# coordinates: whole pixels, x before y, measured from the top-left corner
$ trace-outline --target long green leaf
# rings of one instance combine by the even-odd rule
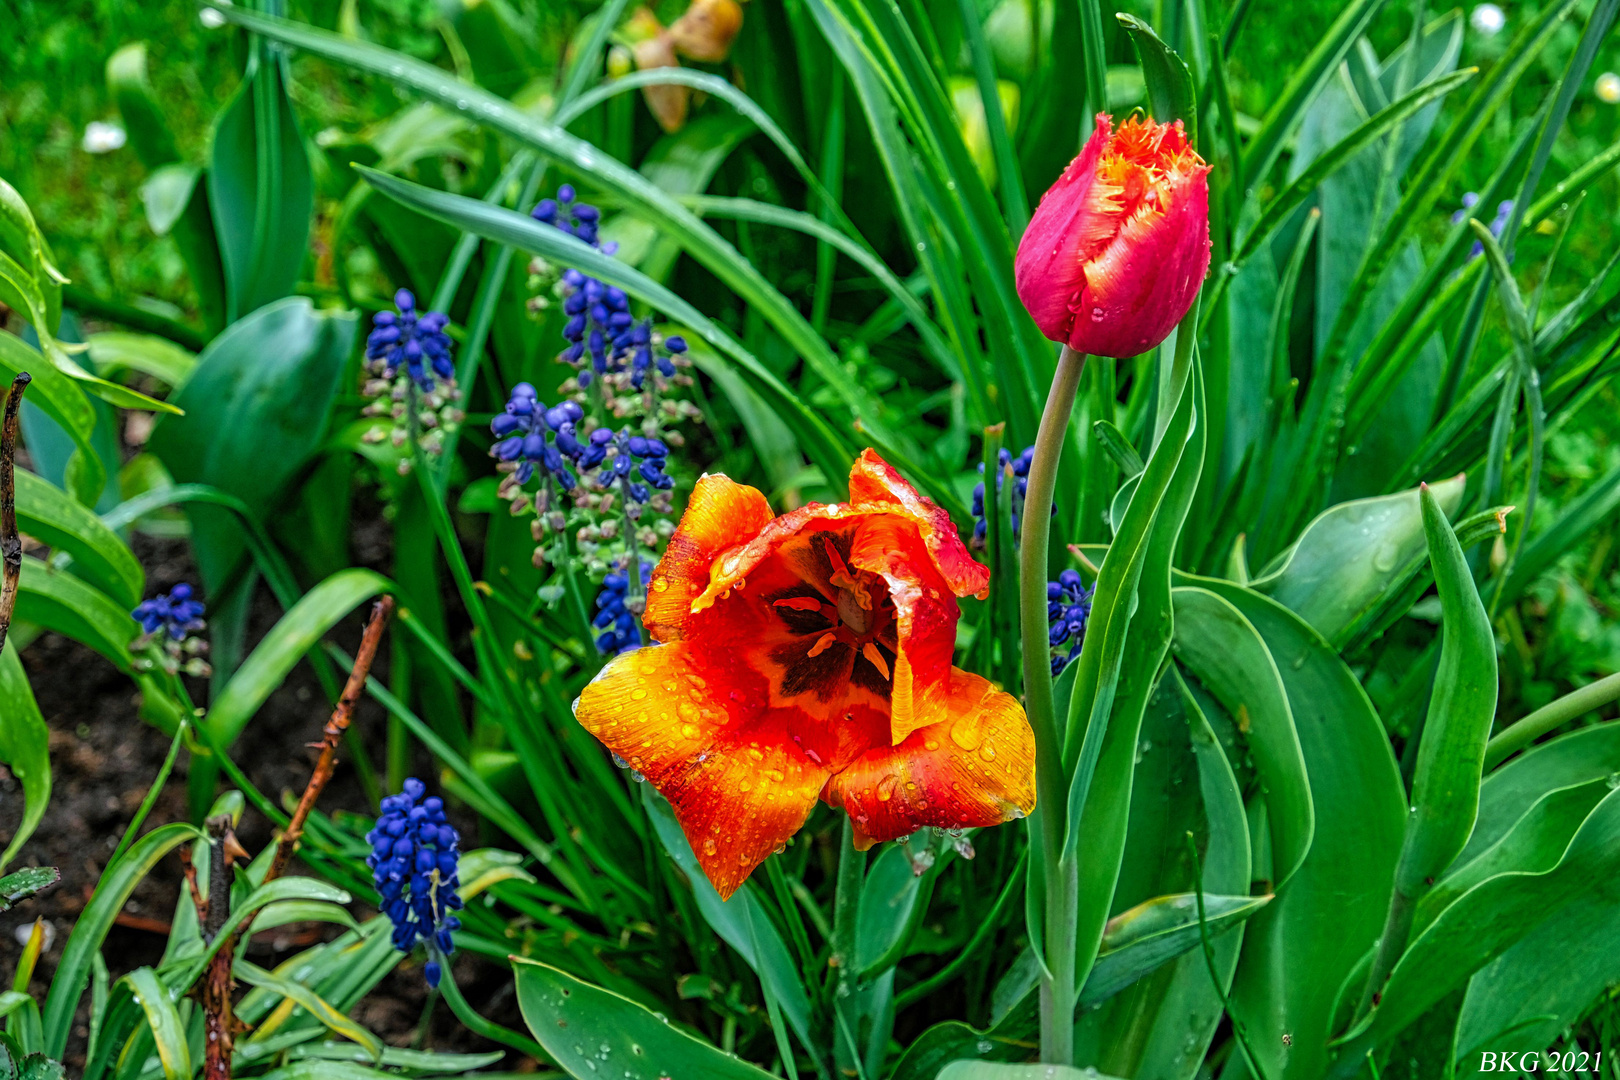
[[[8,864],[39,825],[48,806],[52,784],[49,753],[49,729],[40,713],[14,644],[10,649],[0,650],[0,712],[5,717],[0,726],[0,758],[22,786],[23,811],[7,846],[0,854],[0,872]]]
[[[213,6],[229,20],[265,36],[409,86],[523,142],[624,197],[679,242],[697,260],[759,311],[863,420],[881,430],[875,408],[843,374],[835,356],[794,306],[727,242],[671,196],[632,169],[558,127],[480,89],[457,80],[438,68],[400,53],[296,23],[260,15],[235,6]]]
[[[158,827],[135,842],[122,859],[105,870],[92,897],[80,915],[64,947],[46,999],[43,1017],[46,1055],[59,1059],[64,1053],[79,1001],[89,980],[92,958],[100,949],[113,922],[139,883],[167,853],[184,842],[206,839],[206,833],[186,823],[172,823]]]
[[[98,586],[116,601],[132,608],[141,601],[146,578],[139,562],[122,539],[87,508],[56,486],[26,470],[15,472],[16,488],[16,507],[19,529],[49,546],[55,552],[65,552],[73,557],[73,572]]]
[[[140,967],[125,977],[145,1015],[165,1077],[169,1080],[190,1080],[192,1065],[184,1024],[169,992],[150,967]]]
[[[528,216],[477,200],[436,191],[367,169],[360,169],[366,180],[385,194],[420,211],[493,240],[552,258],[616,286],[658,308],[674,321],[688,327],[718,351],[733,358],[753,379],[754,387],[766,395],[794,430],[806,452],[826,475],[836,476],[845,471],[854,453],[822,416],[809,408],[786,385],[728,333],[672,291],[619,260],[603,254],[559,230],[539,224]]]
[[[95,586],[31,556],[24,556],[15,617],[52,629],[91,647],[104,656],[122,671],[132,671],[132,658],[128,645],[140,630],[127,610]]]
[[[671,1024],[669,1020],[626,998],[580,980],[547,964],[513,955],[512,960],[520,1009],[532,1033],[550,1055],[574,1077],[591,1077],[600,1071],[625,1080],[766,1080],[771,1074],[724,1052]]]
[[[296,1003],[333,1033],[355,1042],[367,1052],[375,1063],[382,1063],[384,1047],[380,1039],[360,1024],[346,1016],[305,985],[282,977],[243,959],[237,959],[233,966],[233,973],[243,982],[251,986],[263,988]]]
[[[266,700],[298,662],[336,624],[367,599],[393,589],[392,582],[370,570],[348,569],[333,575],[310,590],[274,626],[219,692],[204,722],[222,747],[230,746]]]

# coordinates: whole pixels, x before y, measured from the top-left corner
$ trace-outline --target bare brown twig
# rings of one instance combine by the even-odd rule
[[[14,457],[18,434],[18,415],[23,394],[32,379],[28,372],[21,372],[14,379],[5,404],[3,419],[0,423],[0,559],[3,563],[3,576],[0,580],[0,651],[3,651],[14,608],[19,585],[22,549],[15,513]]]
[[[307,818],[335,769],[337,749],[363,690],[385,628],[394,610],[394,598],[385,595],[374,604],[350,676],[318,743],[320,756],[261,884],[274,880],[283,874],[299,844]],[[240,930],[221,943],[203,977],[198,993],[205,1015],[205,1041],[204,1080],[231,1080],[234,1037],[242,1028],[233,1013],[231,971]],[[228,819],[209,819],[210,834],[215,837],[205,921],[216,932],[229,915],[229,861],[238,850]],[[216,875],[216,869],[224,871],[222,879]]]
[[[351,721],[354,710],[364,688],[384,630],[394,612],[395,600],[386,594],[373,605],[350,676],[318,743],[321,753],[304,792],[279,840],[275,857],[265,877],[266,882],[281,876],[300,842],[307,818],[335,769],[338,745]]]

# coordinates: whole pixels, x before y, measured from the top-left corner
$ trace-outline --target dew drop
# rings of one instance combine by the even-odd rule
[[[1093,322],[1099,322],[1103,321],[1105,314],[1103,308],[1094,306],[1091,311],[1090,316]]]
[[[648,695],[647,689],[643,687],[638,687],[631,691],[631,698],[638,701],[645,699]]]
[[[986,742],[978,750],[979,756],[985,761],[993,761],[996,756],[996,751],[993,744]]]
[[[888,775],[879,780],[876,791],[879,801],[888,801],[892,798],[898,779],[893,775]]]
[[[688,739],[695,739],[700,733],[699,728],[694,724],[688,723],[682,725],[681,730],[682,737]]]
[[[963,717],[954,722],[949,732],[950,738],[957,746],[966,751],[972,751],[978,748],[983,741],[984,735],[979,725],[971,717]]]

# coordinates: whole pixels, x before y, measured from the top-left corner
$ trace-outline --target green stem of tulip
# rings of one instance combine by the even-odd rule
[[[1029,470],[1020,539],[1020,613],[1026,709],[1036,743],[1037,812],[1043,815],[1040,834],[1045,866],[1045,943],[1048,978],[1042,985],[1041,1060],[1047,1064],[1069,1065],[1073,1058],[1073,1018],[1076,1002],[1076,917],[1078,897],[1077,865],[1063,865],[1062,854],[1067,786],[1054,707],[1050,661],[1047,598],[1050,517],[1058,463],[1086,357],[1064,345],[1042,417]]]
[[[1488,771],[1536,739],[1565,724],[1620,698],[1620,673],[1616,673],[1567,694],[1516,722],[1492,738],[1487,747],[1484,766]]]

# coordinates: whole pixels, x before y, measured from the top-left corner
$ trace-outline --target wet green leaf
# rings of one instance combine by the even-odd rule
[[[189,1080],[192,1066],[185,1026],[180,1017],[173,998],[150,967],[140,967],[125,977],[146,1018],[165,1077],[169,1080]]]
[[[600,1072],[630,1080],[764,1080],[772,1074],[722,1051],[670,1023],[668,1019],[627,998],[582,981],[549,965],[516,956],[512,958],[520,1009],[532,1033],[551,1056],[574,1077],[590,1077]]]
[[[18,655],[15,643],[0,651],[0,711],[6,720],[0,724],[0,758],[22,786],[23,810],[4,852],[0,852],[0,870],[12,859],[38,826],[48,806],[52,783],[49,755],[49,730],[40,712]],[[18,875],[11,875],[0,879],[4,905],[8,907],[14,898],[5,883]],[[20,884],[28,884],[25,877]]]
[[[1250,586],[1294,611],[1332,644],[1342,645],[1379,610],[1381,600],[1395,592],[1420,570],[1427,555],[1418,492],[1408,491],[1393,495],[1353,501],[1329,508],[1310,523],[1293,546],[1252,580]],[[1459,507],[1465,484],[1461,476],[1430,486],[1438,503],[1449,515]]]
[[[15,472],[17,520],[20,531],[48,545],[54,551],[72,555],[72,573],[99,587],[117,602],[131,609],[142,599],[146,577],[137,559],[120,537],[87,508],[56,486],[26,470]]]

